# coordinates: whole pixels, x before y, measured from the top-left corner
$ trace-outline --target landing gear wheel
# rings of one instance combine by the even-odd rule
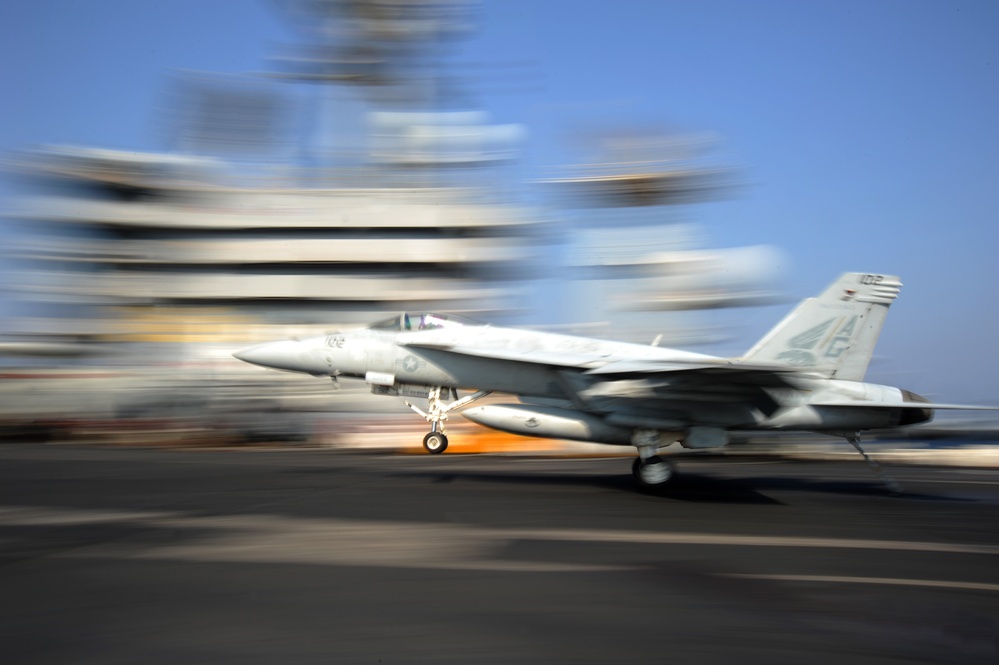
[[[444,452],[448,446],[448,440],[445,434],[437,432],[431,432],[426,435],[423,440],[423,446],[428,453],[435,454],[439,454]]]
[[[634,461],[632,470],[635,480],[642,489],[655,490],[665,487],[674,476],[675,469],[672,463],[657,456],[653,456],[643,460],[639,458]]]

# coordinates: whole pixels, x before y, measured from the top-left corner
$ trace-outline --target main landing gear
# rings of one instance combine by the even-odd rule
[[[643,490],[654,490],[663,488],[668,484],[675,474],[675,467],[673,463],[658,456],[653,456],[646,459],[637,458],[633,463],[632,472],[637,483]]]
[[[448,448],[448,439],[445,432],[444,424],[450,411],[459,408],[488,395],[492,391],[479,391],[458,400],[456,389],[451,388],[435,387],[430,390],[427,398],[428,402],[428,408],[426,412],[408,401],[404,403],[431,424],[431,431],[423,438],[423,446],[426,451],[432,454],[441,454]],[[442,398],[442,390],[445,397],[453,397],[453,401],[445,404]]]
[[[647,491],[656,491],[665,488],[675,475],[675,466],[671,461],[664,459],[656,454],[661,446],[662,442],[657,432],[643,430],[636,433],[633,441],[636,445],[639,457],[634,461],[632,469],[633,477],[640,488]]]

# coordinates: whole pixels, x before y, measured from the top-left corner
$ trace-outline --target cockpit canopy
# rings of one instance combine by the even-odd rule
[[[426,312],[420,313],[406,313],[372,324],[368,329],[382,331],[414,331],[436,329],[449,327],[472,326],[480,326],[485,324],[463,317]]]

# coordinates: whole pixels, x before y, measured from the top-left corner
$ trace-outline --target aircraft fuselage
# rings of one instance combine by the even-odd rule
[[[434,387],[515,394],[525,398],[570,401],[583,398],[598,412],[614,413],[621,403],[646,391],[663,396],[664,387],[645,385],[640,380],[615,383],[611,389],[592,387],[598,383],[581,368],[570,368],[450,352],[445,346],[446,334],[439,349],[400,345],[410,334],[366,329],[311,338],[267,343],[238,352],[241,359],[267,367],[318,375],[364,379],[377,391],[387,392],[394,389],[429,390]],[[931,420],[932,411],[920,407],[917,397],[893,387],[861,382],[798,377],[785,386],[762,389],[769,399],[757,405],[685,399],[686,386],[678,380],[673,399],[678,417],[673,417],[668,408],[655,414],[630,413],[634,423],[646,423],[653,429],[709,426],[730,429],[765,429],[845,431],[889,427]],[[629,360],[689,363],[694,362],[727,363],[723,358],[625,342],[605,341],[537,331],[484,327],[477,335],[487,337],[488,343],[511,352],[549,350],[555,353],[578,353],[594,359],[594,365]],[[912,408],[885,409],[877,404],[913,402]],[[616,414],[619,421],[630,415]]]

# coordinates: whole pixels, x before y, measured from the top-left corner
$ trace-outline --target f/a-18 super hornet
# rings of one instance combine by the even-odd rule
[[[476,423],[515,434],[633,446],[639,451],[632,470],[637,483],[644,488],[662,487],[674,476],[674,466],[658,452],[676,443],[693,450],[726,446],[731,432],[766,430],[821,432],[846,438],[877,472],[881,470],[860,446],[859,431],[917,424],[933,419],[933,409],[976,408],[934,403],[905,389],[862,382],[889,308],[901,289],[899,277],[847,272],[816,298],[806,299],[741,357],[725,358],[659,347],[481,324],[460,317],[433,313],[402,314],[360,330],[305,339],[269,342],[236,351],[235,358],[266,367],[323,376],[364,379],[377,394],[427,398],[427,409],[405,402],[431,425],[422,443],[429,453],[442,453],[448,446],[445,424],[448,414],[494,392],[518,396],[520,402],[480,405],[465,409],[461,415]],[[459,398],[458,390],[477,391]]]

